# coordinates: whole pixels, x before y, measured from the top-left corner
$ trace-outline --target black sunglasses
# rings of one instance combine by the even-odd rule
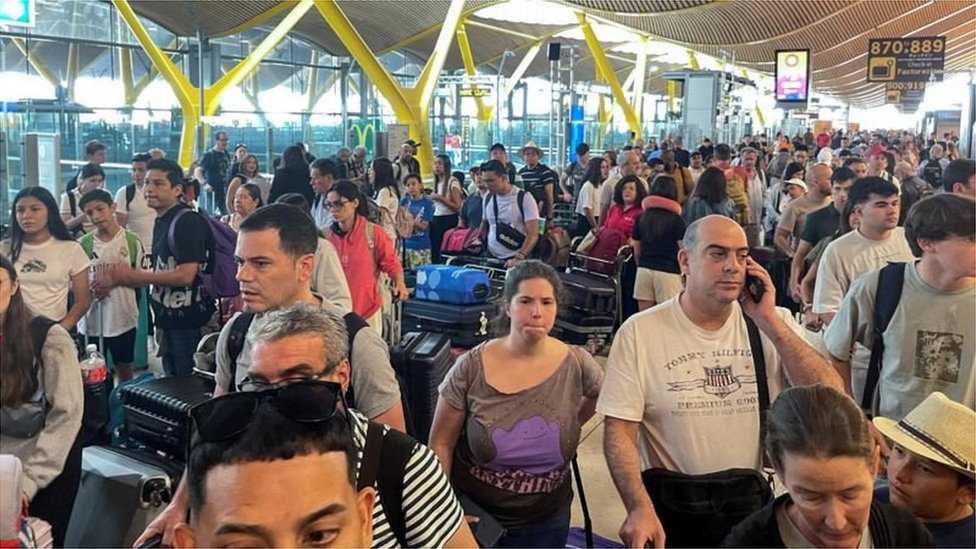
[[[211,442],[221,442],[235,437],[243,433],[254,418],[262,403],[267,402],[285,417],[298,423],[314,424],[328,421],[338,413],[338,403],[342,401],[341,385],[337,383],[312,380],[306,380],[262,391],[248,392],[237,392],[212,399],[195,406],[189,412],[197,433],[202,441]]]

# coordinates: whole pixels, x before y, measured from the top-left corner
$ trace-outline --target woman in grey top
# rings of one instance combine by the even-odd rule
[[[33,314],[23,301],[15,268],[6,256],[0,255],[0,377],[3,381],[0,391],[0,453],[16,455],[23,463],[23,497],[30,502],[30,514],[51,523],[55,546],[63,546],[64,536],[79,483],[81,470],[81,448],[77,441],[83,413],[83,400],[80,370],[74,343],[66,331],[58,324]],[[36,357],[33,332],[44,340]]]
[[[557,314],[561,282],[554,268],[535,260],[520,263],[508,272],[503,299],[505,314],[512,324],[506,335],[484,343],[459,358],[440,387],[440,394],[429,442],[456,489],[466,495],[507,529],[496,547],[552,547],[565,545],[569,524],[572,495],[569,466],[579,444],[581,427],[593,414],[603,379],[603,370],[584,349],[569,346],[549,335]]]

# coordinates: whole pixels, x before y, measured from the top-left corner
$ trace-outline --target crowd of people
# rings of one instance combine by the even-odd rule
[[[365,148],[341,148],[331,157],[315,158],[299,143],[285,149],[273,175],[262,173],[256,157],[218,131],[212,148],[187,170],[157,150],[132,156],[132,181],[113,195],[104,189],[105,145],[88,143],[86,163],[58,199],[42,187],[25,187],[13,199],[11,237],[0,244],[0,412],[0,451],[21,457],[30,512],[51,522],[60,545],[80,478],[83,403],[75,339],[100,339],[122,382],[157,352],[166,376],[192,376],[196,349],[204,334],[217,331],[215,397],[193,411],[194,434],[185,472],[172,500],[141,537],[181,547],[245,544],[271,546],[475,547],[491,522],[502,527],[491,543],[499,547],[563,547],[573,498],[570,468],[584,423],[597,412],[604,416],[604,454],[627,514],[618,535],[627,546],[972,547],[976,541],[976,373],[976,164],[959,156],[954,139],[925,139],[907,132],[747,136],[738,144],[704,142],[693,151],[672,135],[597,155],[580,143],[569,166],[547,167],[542,150],[531,141],[519,150],[524,166],[513,165],[503,144],[493,144],[484,163],[456,172],[448,155],[435,155],[432,184],[423,183],[414,140],[403,143],[396,157],[368,160]],[[405,435],[408,415],[391,361],[393,301],[410,299],[407,272],[447,259],[441,249],[445,233],[457,227],[475,231],[487,254],[509,269],[500,301],[503,325],[494,338],[461,354],[442,382],[428,447]],[[550,335],[565,297],[559,272],[537,252],[561,209],[575,212],[574,235],[625,243],[634,253],[618,272],[624,311],[605,362]],[[233,234],[234,296],[213,293],[222,235]],[[202,211],[199,198],[213,191],[213,212]],[[370,440],[383,440],[383,453],[371,452]]]

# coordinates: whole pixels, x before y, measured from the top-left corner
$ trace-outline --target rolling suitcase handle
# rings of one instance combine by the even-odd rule
[[[591,549],[594,547],[592,522],[587,505],[582,479],[576,455],[571,459],[571,465],[574,478],[577,485],[580,501],[581,508],[584,520],[584,527],[586,543],[586,548]]]

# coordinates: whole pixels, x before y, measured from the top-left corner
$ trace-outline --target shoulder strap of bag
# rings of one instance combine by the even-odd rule
[[[191,211],[193,211],[189,208],[184,208],[176,213],[167,231],[167,242],[169,249],[171,255],[175,255],[176,244],[175,241],[175,233],[177,225],[182,216]]]
[[[901,297],[906,267],[907,263],[891,263],[880,270],[875,299],[873,340],[867,375],[861,402],[862,409],[868,411],[872,409],[874,395],[880,376],[885,346],[883,336],[896,310]]]
[[[42,316],[35,316],[30,323],[30,331],[36,365],[41,365],[43,361],[42,358],[42,353],[50,328],[57,322],[49,318]]]
[[[356,337],[361,330],[369,326],[367,322],[360,316],[354,312],[349,312],[343,316],[344,324],[346,329],[348,341],[348,353],[350,364],[350,375],[351,377],[353,346]],[[345,395],[346,405],[351,408],[355,408],[355,393],[353,384],[350,382]]]
[[[125,231],[125,235],[130,258],[130,263],[133,268],[137,268],[140,264],[141,260],[139,252],[139,245],[141,241],[136,233],[123,229]]]
[[[237,362],[243,347],[247,332],[254,318],[254,313],[248,312],[242,312],[234,320],[231,324],[230,330],[227,341],[227,350],[229,358],[230,382],[230,392],[236,391],[236,378]]]
[[[127,210],[128,211],[130,207],[133,200],[134,200],[136,191],[136,187],[135,183],[131,183],[126,186],[126,194],[125,194]]]
[[[759,329],[748,315],[743,315],[746,324],[756,377],[759,405],[760,435],[760,450],[764,466],[767,460],[764,448],[764,441],[766,429],[766,414],[770,405],[770,399],[765,358]]]
[[[75,195],[74,190],[69,190],[67,193],[69,204],[70,212],[73,217],[77,215],[77,204]]]
[[[79,243],[90,260],[92,258],[94,242],[93,241],[94,236],[94,232],[90,233],[87,233],[81,236],[78,240]]]
[[[406,524],[403,512],[403,483],[407,466],[415,445],[414,441],[410,437],[392,429],[385,432],[382,425],[370,421],[367,428],[366,441],[357,486],[360,490],[376,483],[383,502],[383,509],[389,524],[401,547],[408,547],[406,536]]]

